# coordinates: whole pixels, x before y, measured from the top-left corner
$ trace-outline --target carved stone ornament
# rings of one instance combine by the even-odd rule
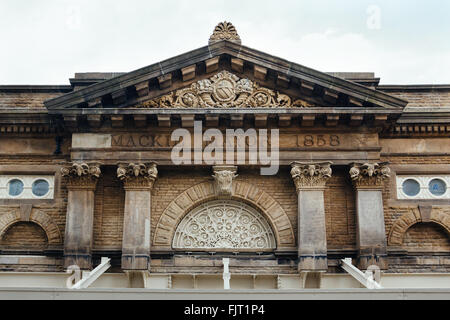
[[[101,172],[99,163],[74,162],[73,164],[63,166],[61,169],[61,175],[64,177],[68,177],[67,188],[95,189],[96,184]]]
[[[353,182],[355,187],[359,188],[368,187],[381,187],[384,179],[390,178],[390,170],[388,166],[387,167],[388,162],[383,162],[381,163],[353,163],[349,171],[350,177]]]
[[[243,203],[232,200],[215,200],[197,207],[187,214],[179,224],[175,232],[172,245],[174,249],[205,250],[220,250],[233,251],[239,249],[257,251],[272,250],[276,248],[276,242],[273,232],[268,223],[262,215],[253,208]]]
[[[241,44],[241,40],[234,26],[229,22],[223,21],[225,22],[220,22],[215,28],[212,35],[211,35],[209,40],[209,44],[219,41],[226,40]]]
[[[118,164],[117,176],[124,184],[125,189],[129,188],[138,189],[151,189],[157,177],[158,172],[156,163],[122,163]]]
[[[237,177],[237,167],[233,166],[214,166],[213,169],[214,175],[211,175],[214,177],[215,181],[216,195],[224,195],[228,196],[232,194],[232,186],[233,178]]]
[[[133,107],[140,108],[271,108],[275,107],[286,108],[297,107],[301,108],[314,106],[300,99],[294,101],[287,95],[262,87],[248,79],[241,79],[237,76],[227,71],[221,71],[210,78],[197,81],[190,86],[165,95],[139,104]]]
[[[314,163],[307,163],[295,162],[291,164],[291,172],[290,172],[295,184],[297,192],[303,189],[320,188],[324,188],[327,180],[331,177],[332,171],[331,166],[332,162]]]

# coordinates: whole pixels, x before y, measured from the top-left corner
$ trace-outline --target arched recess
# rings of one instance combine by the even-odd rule
[[[257,187],[251,184],[241,181],[234,181],[232,195],[227,199],[241,201],[253,207],[264,216],[273,230],[276,241],[277,251],[289,251],[296,250],[294,230],[286,213],[279,203],[268,194]],[[184,216],[196,207],[208,201],[216,199],[222,199],[215,194],[213,182],[208,181],[193,186],[186,190],[174,199],[166,208],[163,212],[156,226],[153,239],[153,248],[160,250],[171,250],[172,242],[177,226]]]
[[[436,223],[441,226],[450,234],[450,215],[442,210],[433,209],[429,218],[425,221],[422,218],[420,213],[418,209],[410,209],[407,213],[403,214],[400,218],[396,220],[390,231],[388,241],[388,245],[395,246],[402,246],[404,236],[407,230],[413,225],[417,223],[424,222],[430,222]]]
[[[62,239],[61,234],[58,227],[51,217],[44,212],[40,210],[32,210],[28,220],[22,218],[18,212],[9,212],[0,216],[0,238],[4,238],[3,237],[6,231],[10,227],[14,224],[21,221],[26,222],[28,221],[33,222],[40,226],[46,233],[49,247],[57,247],[62,245]]]
[[[21,221],[12,224],[4,233],[2,238],[0,240],[1,248],[5,250],[13,250],[40,251],[44,250],[48,248],[48,241],[46,233],[39,225],[35,223],[30,221],[26,222]]]

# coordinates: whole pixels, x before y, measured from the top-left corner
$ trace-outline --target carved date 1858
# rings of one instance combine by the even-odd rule
[[[313,147],[334,146],[339,146],[340,144],[340,140],[338,135],[325,135],[319,134],[317,135],[299,135],[298,146],[301,147]]]

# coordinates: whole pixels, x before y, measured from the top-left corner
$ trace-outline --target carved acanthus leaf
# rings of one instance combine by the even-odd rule
[[[276,107],[283,108],[297,108],[312,107],[313,105],[300,99],[294,100],[287,95],[262,87],[250,80],[245,78],[241,79],[235,75],[227,71],[221,71],[210,78],[197,81],[189,87],[172,92],[161,97],[146,101],[135,106],[138,108],[272,108]]]
[[[356,187],[365,187],[382,186],[383,180],[390,177],[390,170],[388,166],[387,167],[388,162],[383,162],[381,163],[353,163],[349,171],[350,177]]]
[[[71,188],[77,187],[90,189],[91,188],[95,188],[98,179],[101,173],[100,164],[98,163],[75,162],[71,164],[66,165],[61,168],[61,175],[64,177],[68,177],[68,187]]]
[[[157,177],[158,172],[156,163],[122,163],[118,164],[117,176],[124,184],[125,188],[152,188],[153,184]]]
[[[307,163],[295,162],[291,164],[291,175],[294,181],[296,188],[297,192],[303,189],[318,188],[323,188],[327,180],[331,177],[332,171],[331,166],[332,162],[314,163]]]

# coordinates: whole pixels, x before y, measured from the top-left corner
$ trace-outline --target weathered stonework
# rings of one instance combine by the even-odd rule
[[[101,173],[100,166],[98,163],[85,163],[75,162],[71,165],[66,165],[61,168],[61,175],[64,177],[68,177],[67,184],[67,188],[72,190],[79,189],[85,189],[90,190],[95,188],[97,180]]]
[[[224,22],[219,23],[215,28],[212,35],[211,35],[209,40],[209,44],[211,44],[215,42],[225,40],[241,44],[241,40],[234,26],[229,22],[224,21]]]
[[[331,162],[315,163],[307,163],[295,162],[291,164],[291,175],[296,187],[297,192],[304,189],[309,189],[324,188],[327,180],[331,177],[332,171],[331,166]]]
[[[339,260],[351,256],[362,270],[375,263],[386,272],[449,272],[450,201],[444,198],[416,199],[397,199],[396,175],[450,175],[449,138],[449,85],[381,85],[372,73],[323,73],[243,46],[234,26],[224,21],[216,27],[207,46],[128,73],[77,73],[69,86],[0,86],[0,183],[0,251],[0,271],[63,271],[68,265],[75,264],[90,270],[102,255],[112,257],[112,272],[127,272],[130,286],[145,286],[148,271],[184,277],[188,274],[218,274],[222,272],[221,255],[230,255],[232,273],[274,276],[288,274],[308,273],[314,276],[302,276],[303,286],[319,272],[341,272]],[[239,163],[239,176],[234,166],[211,167],[210,163],[173,165],[170,152],[177,142],[171,139],[173,130],[181,128],[191,133],[195,121],[201,121],[205,129],[274,129],[279,129],[279,172],[273,176],[260,176],[260,164]],[[38,176],[54,176],[54,197],[21,199],[9,196],[8,183],[10,176]],[[197,245],[187,245],[184,237],[192,236],[196,225],[203,230],[192,237]],[[206,212],[213,218],[210,222],[195,223]],[[232,225],[236,232],[221,233],[221,225]],[[264,232],[251,238],[248,233],[260,229]],[[23,256],[6,256],[15,250]],[[206,235],[208,246],[200,243]],[[230,215],[222,220],[221,211]],[[202,149],[210,143],[203,140]]]
[[[230,196],[232,193],[232,187],[233,179],[237,176],[236,171],[237,173],[237,166],[214,166],[213,169],[214,174],[213,177],[215,181],[215,189],[217,195]]]
[[[298,219],[299,223],[298,230],[298,269],[300,272],[309,271],[324,271],[328,270],[327,257],[326,222],[325,214],[324,191],[326,182],[332,175],[331,162],[317,163],[305,163],[295,162],[291,164],[291,176],[294,181],[298,195]]]
[[[122,163],[118,165],[117,173],[117,177],[123,182],[125,189],[151,189],[153,186],[153,184],[157,177],[158,171],[155,163],[148,163],[146,164],[142,163]]]
[[[197,207],[186,215],[179,224],[175,233],[172,246],[174,249],[193,250],[239,251],[241,250],[258,251],[272,251],[276,248],[276,244],[273,232],[263,216],[253,208],[241,202],[230,200],[213,200]]]
[[[94,192],[98,178],[101,174],[100,165],[97,163],[82,163],[74,162],[73,164],[65,166],[61,169],[61,176],[67,177],[68,199],[64,247],[65,265],[67,267],[71,265],[77,265],[82,269],[90,269],[92,266],[93,225],[94,213]]]
[[[444,211],[443,208],[433,207],[429,216],[424,216],[418,207],[411,207],[408,211],[397,219],[394,224],[391,228],[389,234],[388,240],[388,244],[392,246],[401,246],[406,232],[409,228],[415,224],[423,222],[431,222],[435,223],[439,225],[450,234],[450,210]]]
[[[295,107],[312,107],[313,105],[300,99],[293,100],[288,95],[279,93],[267,88],[261,87],[257,84],[246,78],[241,79],[237,76],[227,71],[222,71],[208,79],[204,79],[192,84],[190,87],[181,89],[158,98],[146,101],[132,107],[143,108],[249,108],[277,108],[284,107],[288,108]]]
[[[117,176],[123,183],[125,191],[125,202],[123,232],[122,247],[122,269],[127,270],[148,270],[150,267],[150,232],[151,210],[151,190],[158,173],[156,163],[129,163],[118,165]]]
[[[183,217],[191,210],[200,204],[212,200],[217,199],[213,182],[205,182],[193,186],[180,194],[166,207],[158,222],[154,233],[153,244],[156,250],[162,251],[171,249],[173,237],[177,226]],[[277,250],[283,251],[295,249],[295,238],[291,223],[284,210],[271,196],[254,185],[241,181],[236,181],[233,185],[233,190],[231,198],[239,201],[243,201],[258,208],[264,215],[273,229],[277,244]]]
[[[386,162],[381,163],[353,163],[350,169],[349,173],[353,183],[355,187],[359,189],[364,188],[382,188],[383,181],[390,177],[390,170]]]
[[[382,187],[385,179],[389,178],[390,170],[386,163],[353,163],[350,169],[349,173],[355,188],[356,192],[357,230],[358,263],[360,268],[365,269],[371,265],[377,265],[383,269],[387,269],[386,261],[387,251],[387,246],[384,217]]]

